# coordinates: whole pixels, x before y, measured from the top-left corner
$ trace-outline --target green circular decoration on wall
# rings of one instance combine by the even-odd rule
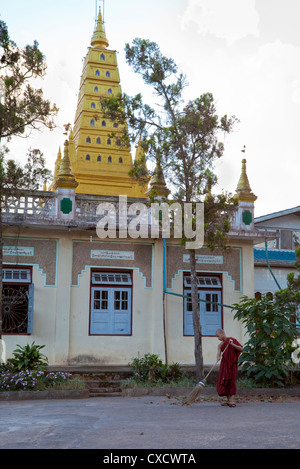
[[[65,214],[69,214],[72,210],[72,201],[68,198],[63,198],[61,201],[60,206],[60,210]]]
[[[242,219],[244,224],[246,225],[250,225],[252,222],[252,214],[249,210],[245,210],[242,215]]]

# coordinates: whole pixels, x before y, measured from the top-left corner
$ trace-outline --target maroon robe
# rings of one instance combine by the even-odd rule
[[[236,382],[238,366],[238,358],[241,352],[239,351],[229,344],[227,348],[228,343],[231,338],[234,344],[241,346],[241,345],[235,338],[229,337],[221,344],[221,352],[225,351],[222,356],[219,372],[217,384],[217,391],[218,395],[223,396],[236,395]],[[227,347],[226,351],[225,350],[226,346]]]

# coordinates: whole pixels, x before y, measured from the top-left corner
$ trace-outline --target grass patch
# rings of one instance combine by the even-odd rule
[[[121,385],[122,389],[148,387],[146,388],[161,387],[191,387],[195,386],[195,380],[185,377],[183,377],[177,380],[171,380],[167,382],[160,379],[153,381],[144,380],[142,381],[136,380],[135,376],[122,381]]]

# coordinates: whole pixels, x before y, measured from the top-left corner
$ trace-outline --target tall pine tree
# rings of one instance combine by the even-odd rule
[[[195,203],[204,202],[204,217],[205,243],[212,249],[217,246],[225,247],[228,242],[231,215],[236,206],[236,202],[230,195],[225,193],[214,195],[212,190],[217,182],[214,166],[215,161],[223,155],[224,149],[223,136],[232,132],[236,117],[217,116],[214,99],[211,93],[204,93],[193,101],[185,102],[184,91],[187,84],[185,76],[179,72],[173,59],[165,57],[156,43],[136,38],[132,45],[126,44],[126,60],[136,74],[142,77],[145,84],[150,86],[154,94],[154,105],[144,104],[142,94],[131,97],[125,94],[108,98],[101,98],[102,108],[106,117],[122,125],[124,129],[124,142],[128,145],[139,138],[148,158],[155,166],[163,171],[171,193],[172,202],[193,203],[192,226],[196,227],[196,216]],[[191,274],[193,318],[195,345],[196,379],[202,379],[203,373],[202,337],[199,313],[195,249],[189,249]],[[131,172],[131,176],[143,181],[145,178],[144,167],[137,164]],[[184,237],[181,242],[185,243],[189,240]]]

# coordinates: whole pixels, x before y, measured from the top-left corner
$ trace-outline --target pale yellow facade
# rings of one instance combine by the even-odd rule
[[[92,260],[77,271],[72,284],[73,252],[75,243],[81,243],[90,250],[99,247],[99,239],[90,240],[83,232],[79,238],[68,232],[49,233],[46,239],[44,231],[34,232],[35,237],[23,237],[24,233],[19,234],[19,244],[34,246],[42,239],[54,242],[56,259],[53,285],[49,283],[49,274],[44,272],[40,265],[32,264],[32,281],[34,288],[33,330],[31,334],[4,334],[7,356],[10,356],[17,344],[24,345],[33,341],[38,344],[46,344],[44,352],[47,356],[50,364],[68,365],[126,365],[135,357],[150,353],[156,353],[164,360],[189,365],[194,364],[194,336],[185,336],[183,331],[184,313],[184,301],[182,297],[165,294],[165,312],[163,306],[163,240],[135,241],[142,247],[147,245],[151,251],[151,278],[147,284],[141,266],[121,265],[117,261],[111,263],[110,267],[93,264]],[[132,296],[131,329],[129,335],[90,335],[91,307],[91,271],[96,268],[107,271],[130,271],[132,275]],[[242,261],[239,275],[241,282],[238,290],[229,272],[222,270],[222,265],[217,271],[222,281],[222,304],[229,305],[239,302],[242,295],[253,296],[254,286],[253,265],[253,253],[252,244],[242,242],[235,246],[240,250]],[[241,323],[234,320],[232,310],[224,306],[222,310],[222,325],[230,336],[236,337],[239,341],[244,342],[245,338]],[[217,339],[213,336],[203,336],[204,363],[209,364],[215,361],[216,355]],[[183,274],[189,272],[187,268],[176,272],[167,291],[183,295]],[[15,242],[15,233],[6,231],[6,246]],[[132,240],[127,240],[122,246],[130,251],[132,247]],[[111,249],[111,241],[102,242],[101,246],[104,250],[106,242]],[[116,249],[121,246],[119,242],[115,242]],[[9,265],[5,256],[5,266]],[[31,265],[27,258],[26,266]]]

